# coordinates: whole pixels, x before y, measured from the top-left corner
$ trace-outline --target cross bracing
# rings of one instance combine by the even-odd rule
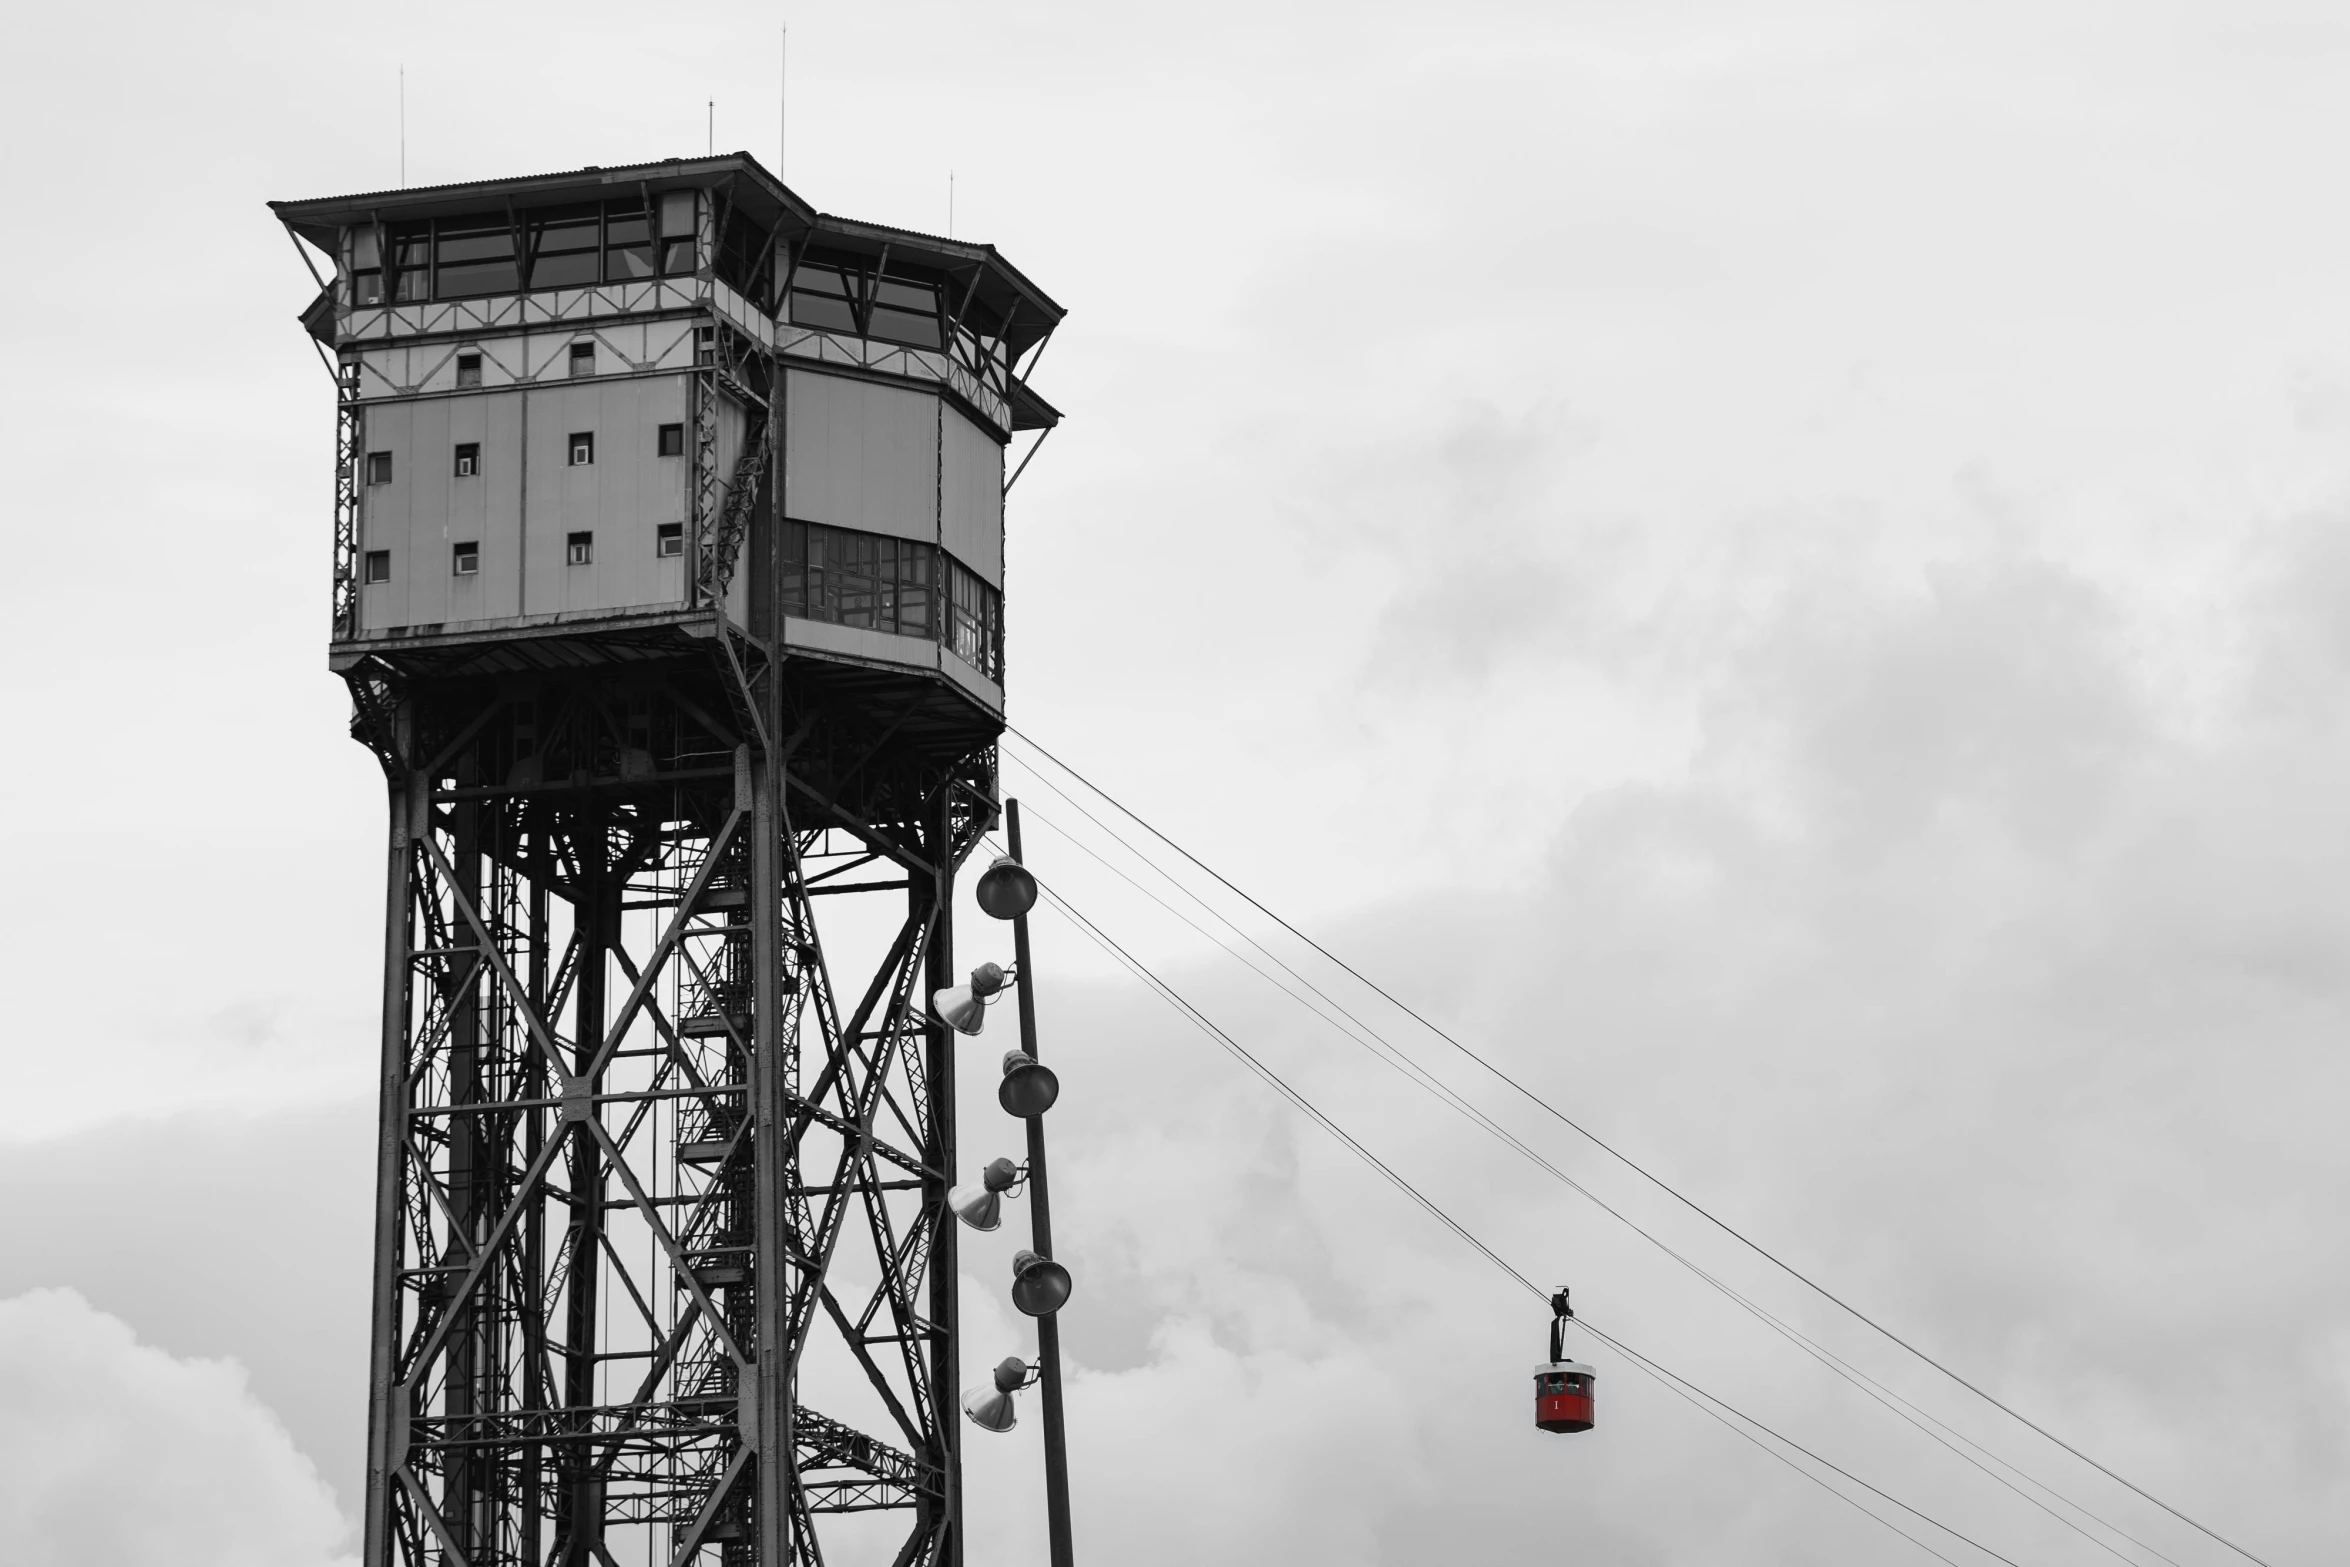
[[[884,1561],[955,1561],[953,1235],[939,1225],[953,1165],[952,1054],[919,1000],[950,964],[946,889],[992,811],[992,750],[947,723],[919,690],[885,706],[814,671],[765,663],[749,639],[722,632],[728,647],[584,670],[457,678],[424,662],[351,671],[360,732],[387,762],[393,793],[368,1540],[370,1563],[821,1562],[840,1514],[896,1515]]]

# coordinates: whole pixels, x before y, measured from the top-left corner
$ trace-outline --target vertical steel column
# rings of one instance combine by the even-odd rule
[[[429,782],[404,768],[389,778],[385,942],[379,1075],[379,1117],[366,1479],[362,1567],[391,1567],[393,1471],[401,1461],[403,1412],[395,1407],[395,1361],[399,1336],[399,1278],[404,1234],[402,1169],[407,1128],[407,1036],[411,966],[415,825],[429,796]],[[393,719],[397,749],[404,764],[413,714],[404,702]]]
[[[1036,1318],[1039,1350],[1039,1393],[1042,1406],[1050,1567],[1072,1567],[1073,1555],[1057,1312]],[[1032,1247],[1042,1257],[1053,1258],[1044,1124],[1041,1116],[1026,1117],[1029,1207],[1032,1217]],[[1023,1052],[1039,1060],[1027,912],[1014,917],[1017,1004]],[[1006,801],[1006,838],[1013,860],[1022,860],[1022,843],[1017,800]]]
[[[923,1151],[925,1166],[924,1213],[937,1216],[929,1263],[932,1405],[934,1409],[946,1503],[935,1567],[960,1567],[964,1559],[964,1515],[960,1463],[959,1271],[956,1223],[945,1197],[956,1171],[956,1116],[955,1034],[927,1005],[928,996],[955,983],[952,923],[955,850],[951,788],[939,791],[932,831],[925,835],[932,857],[933,880],[927,889],[911,875],[909,895],[918,907],[927,900],[932,932],[925,953],[926,975],[915,1005],[926,1022],[929,1089],[932,1103],[931,1146]]]
[[[597,1357],[605,1197],[604,1152],[584,1121],[566,1127],[571,1143],[569,1243],[565,1337],[565,1406],[576,1411],[599,1404]],[[611,884],[606,819],[600,804],[580,803],[568,816],[578,867],[579,891],[573,912],[579,959],[574,989],[574,1069],[591,1096],[601,1087],[601,1073],[591,1077],[606,1029],[606,983],[610,947],[616,935],[617,894]],[[570,1476],[564,1567],[588,1567],[602,1558],[605,1517],[601,1486],[589,1447],[577,1446],[566,1455]]]
[[[735,753],[737,804],[751,807],[753,1052],[752,1134],[757,1212],[755,1218],[756,1344],[752,1346],[754,1387],[743,1390],[743,1440],[754,1452],[753,1524],[760,1563],[786,1567],[795,1560],[792,1358],[789,1329],[795,1233],[787,1194],[791,1177],[791,1114],[786,1053],[798,1050],[798,1039],[783,1036],[781,978],[783,857],[780,852],[782,767],[772,755],[753,761],[747,745]]]
[[[544,1301],[546,1294],[546,1205],[534,1201],[524,1229],[521,1327],[523,1342],[522,1406],[528,1418],[543,1411],[547,1341]],[[548,1014],[550,905],[547,883],[552,857],[542,826],[529,842],[527,1007],[541,1019]],[[535,1564],[544,1562],[544,1474],[549,1452],[543,1441],[533,1440],[524,1454],[519,1502],[521,1510],[520,1548],[523,1560]],[[549,1081],[543,1056],[524,1045],[520,1092],[525,1099],[545,1099]],[[524,1113],[523,1167],[534,1167],[547,1135],[547,1112],[543,1104]],[[523,848],[519,826],[516,847]]]
[[[480,997],[488,956],[461,922],[452,922],[448,942],[452,952],[439,983],[447,1018],[448,1104],[469,1106],[482,1099],[483,1037]],[[452,1202],[439,1264],[459,1268],[472,1265],[488,1222],[483,1211],[495,1204],[480,1116],[458,1115],[448,1118],[447,1183]],[[457,1325],[448,1340],[442,1407],[452,1421],[461,1422],[495,1407],[482,1397],[484,1381],[494,1384],[497,1368],[486,1353],[488,1332],[497,1315],[495,1275],[483,1281],[471,1300],[452,1302],[448,1308]],[[495,1541],[484,1471],[491,1460],[486,1452],[467,1448],[449,1456],[440,1507],[449,1529],[469,1557]],[[460,797],[448,806],[448,834],[456,895],[478,909],[484,909],[480,802]],[[476,782],[471,753],[454,758],[453,780],[461,789]],[[461,954],[469,946],[475,950],[470,963]]]

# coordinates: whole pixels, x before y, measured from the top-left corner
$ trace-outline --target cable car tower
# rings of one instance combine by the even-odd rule
[[[338,397],[331,662],[354,696],[353,733],[383,764],[390,798],[364,1564],[368,1567],[961,1561],[953,1036],[925,1001],[956,978],[949,914],[956,870],[998,812],[994,745],[1002,726],[1005,449],[1059,419],[1023,379],[1063,311],[991,248],[824,215],[743,154],[275,204],[321,284],[302,321],[333,370]]]

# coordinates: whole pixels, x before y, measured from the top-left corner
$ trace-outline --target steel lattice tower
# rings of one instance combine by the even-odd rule
[[[333,267],[303,320],[335,372],[339,411],[332,659],[390,787],[365,1564],[960,1562],[955,1228],[943,1204],[956,1170],[953,1040],[921,999],[952,979],[951,893],[957,869],[997,813],[994,744],[1002,726],[1002,502],[1007,444],[1058,420],[1022,378],[1062,311],[991,249],[817,214],[744,155],[272,206]]]

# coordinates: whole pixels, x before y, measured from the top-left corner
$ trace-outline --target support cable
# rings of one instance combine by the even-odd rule
[[[1356,1138],[1071,904],[1067,898],[1038,878],[1042,900],[1182,1014],[1192,1024],[1342,1144],[1383,1179],[1537,1300],[1548,1301],[1549,1294]],[[1571,1319],[1647,1374],[1837,1497],[1951,1567],[1951,1559],[1763,1441],[1756,1431],[2006,1567],[2020,1567],[2011,1559],[1850,1472],[1578,1317]]]
[[[1479,1107],[1431,1073],[1247,933],[1150,862],[1146,856],[1044,778],[1038,780],[1286,974],[1331,1010],[1325,1011],[1030,805],[1023,815],[1044,826],[1357,1045],[1629,1229],[1807,1355],[1968,1464],[2119,1561],[2132,1564],[2132,1558],[1953,1443],[1953,1439],[2170,1567],[2181,1566],[2172,1558],[1966,1436],[1764,1308],[1582,1184]]]
[[[2272,1567],[2271,1563],[2121,1475],[1883,1325],[1751,1239],[1569,1117],[1518,1080],[1252,896],[1014,725],[1007,732],[1272,922],[1545,1113],[1801,1285],[1994,1408],[2164,1512],[2259,1567]]]

